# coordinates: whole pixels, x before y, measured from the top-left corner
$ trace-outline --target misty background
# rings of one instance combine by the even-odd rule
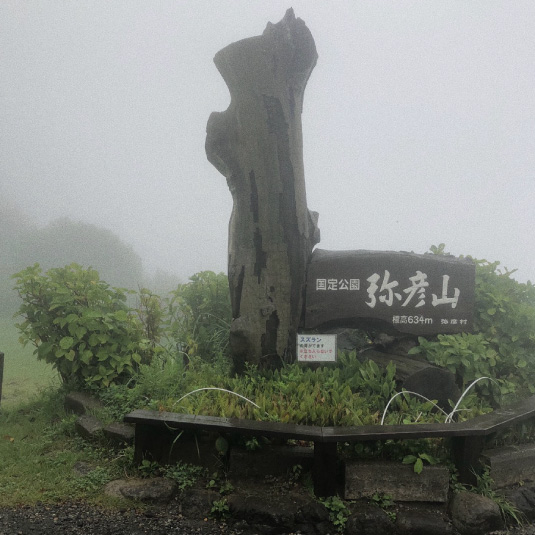
[[[206,124],[211,111],[223,111],[229,105],[229,93],[212,60],[217,51],[236,40],[261,34],[269,21],[277,23],[290,5],[307,24],[316,42],[319,59],[306,88],[303,115],[305,175],[309,208],[320,213],[321,248],[425,251],[443,241],[450,253],[501,261],[522,282],[535,280],[535,253],[533,241],[535,185],[535,3],[531,1],[374,1],[187,0],[133,1],[88,0],[84,2],[1,0],[0,11],[0,288],[13,285],[8,275],[38,260],[45,268],[76,262],[95,267],[110,284],[136,287],[140,280],[156,286],[182,281],[200,270],[226,271],[228,222],[233,202],[225,180],[206,159],[204,148]]]

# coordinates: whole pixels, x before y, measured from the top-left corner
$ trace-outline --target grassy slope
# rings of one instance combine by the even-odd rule
[[[20,504],[31,504],[38,501],[55,502],[71,499],[82,499],[98,503],[102,500],[100,490],[107,481],[120,474],[116,465],[121,456],[113,455],[113,459],[107,458],[109,452],[93,447],[77,437],[74,431],[75,416],[64,413],[62,393],[56,389],[61,384],[52,366],[36,359],[31,346],[24,348],[18,341],[18,334],[13,318],[0,316],[0,349],[5,355],[5,362],[2,399],[0,403],[0,506],[12,506]],[[79,460],[88,463],[94,470],[86,476],[76,476],[73,467]]]
[[[41,389],[51,385],[59,385],[57,375],[49,364],[37,360],[30,345],[24,348],[18,341],[19,334],[15,326],[16,320],[9,317],[0,317],[0,349],[5,355],[4,371],[1,406],[8,407],[26,401]]]
[[[68,500],[83,500],[94,503],[112,506],[115,502],[102,494],[101,489],[106,482],[124,475],[122,463],[126,454],[118,454],[111,450],[97,447],[85,442],[76,435],[74,427],[76,416],[64,413],[62,393],[56,390],[50,389],[31,402],[23,403],[11,408],[2,407],[0,411],[0,507],[41,502],[62,502]],[[77,475],[75,467],[78,462],[82,462],[92,470],[86,475]]]

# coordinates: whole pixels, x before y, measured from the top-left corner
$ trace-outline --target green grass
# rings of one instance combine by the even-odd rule
[[[0,404],[0,506],[16,506],[20,504],[51,503],[69,500],[80,500],[111,507],[115,501],[103,497],[102,488],[109,480],[124,476],[124,470],[131,467],[132,450],[121,453],[89,444],[76,435],[74,427],[76,416],[65,412],[63,406],[64,392],[57,374],[51,366],[37,359],[31,346],[23,347],[18,340],[19,334],[15,326],[16,320],[0,316],[0,349],[5,355],[3,386]],[[80,460],[93,468],[85,475],[77,475],[74,468]]]
[[[103,496],[102,489],[107,482],[118,477],[124,477],[124,470],[132,464],[132,454],[131,449],[121,453],[91,445],[76,436],[74,425],[77,416],[65,413],[63,406],[64,392],[55,388],[43,392],[31,402],[9,408],[2,408],[0,412],[0,506],[15,506],[21,504],[33,504],[37,502],[52,503],[68,500],[82,500],[97,504],[111,505],[109,498]],[[81,461],[91,468],[86,475],[78,475],[75,470],[75,464]]]
[[[0,352],[4,352],[4,367],[1,407],[10,407],[29,400],[42,389],[51,386],[59,386],[60,383],[57,374],[50,365],[42,361],[38,361],[33,352],[33,347],[29,345],[24,347],[18,342],[19,334],[15,324],[17,320],[5,316],[0,318]]]
[[[0,402],[0,506],[11,506],[41,502],[58,502],[67,499],[83,499],[97,503],[101,500],[101,488],[118,470],[109,459],[102,461],[110,453],[90,446],[74,434],[74,417],[65,413],[62,405],[63,395],[58,376],[50,365],[36,359],[31,346],[24,348],[18,341],[19,334],[11,317],[0,316],[0,351],[5,354],[2,395]],[[84,476],[76,476],[74,466],[79,461],[83,461],[96,468]]]

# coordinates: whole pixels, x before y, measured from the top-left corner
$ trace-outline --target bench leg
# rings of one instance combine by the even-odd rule
[[[134,451],[134,461],[139,464],[145,459],[157,462],[161,464],[169,464],[171,460],[170,456],[174,449],[176,434],[181,432],[177,430],[175,434],[168,429],[144,424],[136,423],[135,428]]]
[[[313,472],[314,492],[317,497],[327,497],[336,495],[337,491],[337,442],[330,443],[314,442],[314,459]]]
[[[158,443],[157,437],[155,437],[155,429],[154,427],[137,423],[135,426],[134,453],[134,461],[139,465],[146,458],[152,460],[156,460],[157,455],[155,455],[154,446],[154,442]]]
[[[472,485],[477,485],[477,480],[476,474],[480,469],[480,456],[483,450],[485,442],[485,437],[481,436],[466,436],[464,437],[452,437],[451,450],[454,463],[458,471],[459,477],[459,482]]]

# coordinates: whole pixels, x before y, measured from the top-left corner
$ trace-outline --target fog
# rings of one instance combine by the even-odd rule
[[[422,0],[418,2],[370,1],[190,0],[131,1],[89,0],[84,2],[3,0],[0,4],[0,195],[18,204],[30,220],[41,225],[61,217],[98,225],[113,231],[139,254],[147,271],[165,270],[185,278],[201,270],[226,271],[227,229],[232,202],[224,177],[208,163],[204,150],[206,123],[211,112],[227,109],[229,93],[212,60],[216,52],[233,41],[262,33],[268,21],[278,22],[291,4],[315,37],[319,60],[306,88],[303,115],[305,175],[309,208],[320,213],[321,248],[425,251],[433,244],[445,243],[447,252],[500,261],[521,281],[535,280],[534,216],[535,182],[535,3],[531,0],[510,2]]]

